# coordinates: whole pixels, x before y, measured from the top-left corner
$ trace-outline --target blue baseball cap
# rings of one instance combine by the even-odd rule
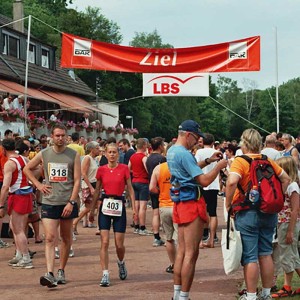
[[[180,124],[178,130],[191,132],[197,134],[198,136],[205,137],[204,133],[201,132],[200,125],[196,122],[192,120],[186,120]]]

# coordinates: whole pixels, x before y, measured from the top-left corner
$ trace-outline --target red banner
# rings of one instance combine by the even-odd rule
[[[63,33],[62,44],[61,66],[67,68],[75,68],[127,72],[152,73],[187,73],[202,72],[206,73],[217,72],[229,72],[256,71],[260,71],[260,37],[258,36],[243,39],[219,44],[185,48],[170,48],[166,49],[138,48],[105,43]]]

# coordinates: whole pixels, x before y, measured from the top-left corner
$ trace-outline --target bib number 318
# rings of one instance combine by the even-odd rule
[[[122,200],[110,198],[104,198],[102,206],[102,213],[106,215],[113,216],[121,216],[122,214],[123,204]]]

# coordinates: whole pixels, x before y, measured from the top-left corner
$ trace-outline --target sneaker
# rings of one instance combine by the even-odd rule
[[[291,287],[285,285],[277,292],[272,294],[272,298],[275,298],[288,297],[292,295],[292,292]]]
[[[161,239],[154,239],[153,243],[153,247],[155,247],[164,246],[165,244],[165,242]]]
[[[16,264],[20,261],[22,257],[17,258],[15,255],[11,260],[8,261],[8,265],[11,266],[15,265]]]
[[[139,229],[137,228],[136,227],[133,231],[134,234],[139,234]]]
[[[169,273],[174,273],[173,269],[174,267],[174,265],[173,264],[169,265],[166,269],[166,272]]]
[[[215,236],[214,241],[215,244],[219,243],[219,241],[218,237],[216,237]]]
[[[99,285],[103,287],[108,287],[110,285],[110,281],[109,274],[103,274],[103,276]]]
[[[268,295],[264,297],[262,295],[260,291],[257,295],[257,300],[272,300],[272,298],[271,294]]]
[[[64,270],[60,269],[59,269],[57,273],[57,277],[56,278],[57,284],[66,284],[65,274]]]
[[[141,230],[140,228],[139,233],[139,235],[148,236],[152,236],[153,234],[153,232],[146,230],[148,229]]]
[[[60,257],[60,253],[58,249],[56,250],[55,251],[55,259],[59,259]]]
[[[22,257],[17,263],[12,265],[12,268],[15,269],[30,269],[34,268],[31,260],[27,261],[25,261]]]
[[[46,273],[44,276],[40,277],[40,285],[45,286],[49,287],[47,288],[52,288],[57,286],[57,282],[54,276],[49,273]]]
[[[244,294],[238,299],[241,300],[247,300],[247,296],[248,295]]]
[[[8,248],[9,246],[10,245],[1,239],[0,240],[0,248]]]
[[[71,257],[74,257],[75,254],[73,249],[70,249],[69,256],[69,257],[73,258]]]
[[[121,263],[122,262],[118,262],[119,272],[119,277],[121,280],[125,280],[127,277],[127,270],[125,264],[125,262]]]
[[[72,232],[72,237],[73,241],[76,241],[77,240],[76,236],[74,232]]]
[[[28,252],[30,256],[31,260],[37,252],[35,251],[28,250]]]

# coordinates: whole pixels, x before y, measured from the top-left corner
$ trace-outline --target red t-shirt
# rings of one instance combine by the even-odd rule
[[[143,153],[139,152],[134,154],[130,157],[130,160],[133,178],[132,181],[134,183],[144,183],[148,184],[149,182],[148,178],[148,174],[146,170],[143,161],[143,159],[146,155]]]
[[[99,167],[97,171],[96,178],[96,179],[101,181],[102,185],[102,189],[104,189],[105,194],[109,195],[122,196],[122,195],[124,191],[127,179],[130,178],[130,173],[127,165],[123,164],[118,164],[118,166],[117,167],[112,169],[107,166],[109,165],[104,165]]]

